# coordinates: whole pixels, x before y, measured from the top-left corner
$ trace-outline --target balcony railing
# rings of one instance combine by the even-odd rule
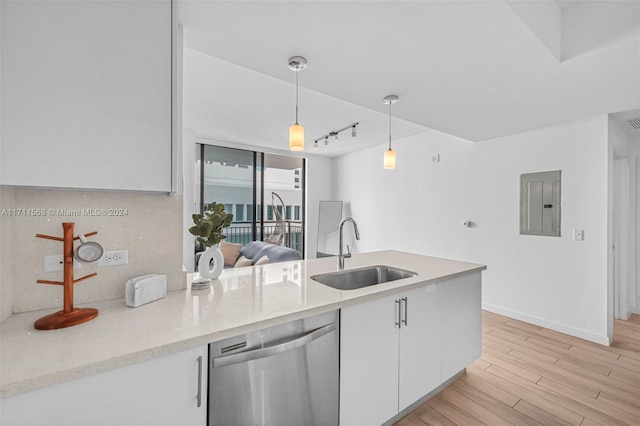
[[[222,231],[226,237],[225,242],[239,243],[244,245],[252,241],[252,224],[249,222],[236,222]],[[302,222],[294,222],[286,221],[285,226],[286,232],[284,245],[302,253],[303,235]],[[264,235],[260,235],[260,226],[257,226],[257,231],[256,240],[260,241],[266,238],[273,233],[276,227],[275,222],[265,222],[264,228]]]

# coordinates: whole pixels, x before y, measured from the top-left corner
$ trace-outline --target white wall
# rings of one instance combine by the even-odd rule
[[[183,133],[182,159],[183,157],[182,172],[183,214],[183,234],[182,238],[183,254],[183,268],[188,272],[194,272],[194,236],[188,231],[193,223],[192,215],[194,211],[195,199],[196,195],[194,186],[196,150],[195,135],[193,131],[185,129]]]
[[[356,243],[357,252],[391,248],[488,264],[488,269],[483,275],[483,304],[486,309],[604,344],[608,343],[607,316],[607,117],[603,115],[567,124],[485,141],[476,144],[445,134],[433,131],[399,141],[394,144],[398,156],[396,170],[382,170],[383,146],[340,157],[335,162],[336,198],[350,203],[351,213],[360,226],[361,240]],[[562,169],[562,237],[519,236],[519,174]],[[573,228],[585,230],[585,241],[572,241]],[[440,154],[440,162],[435,164],[429,162],[430,154]],[[461,220],[473,220],[474,227],[462,228]]]

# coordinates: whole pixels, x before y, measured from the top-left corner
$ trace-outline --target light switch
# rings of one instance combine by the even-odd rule
[[[573,240],[576,241],[583,241],[584,239],[584,230],[582,229],[574,229],[573,232]]]

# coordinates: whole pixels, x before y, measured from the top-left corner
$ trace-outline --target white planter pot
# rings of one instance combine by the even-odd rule
[[[222,252],[216,247],[209,247],[201,256],[198,263],[198,272],[201,277],[206,278],[215,279],[219,277],[224,267],[224,258]]]

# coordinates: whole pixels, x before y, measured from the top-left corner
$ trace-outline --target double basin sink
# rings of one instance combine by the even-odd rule
[[[406,278],[417,276],[418,274],[414,272],[384,265],[374,265],[355,269],[345,270],[311,276],[311,279],[333,288],[341,290],[351,290]]]

